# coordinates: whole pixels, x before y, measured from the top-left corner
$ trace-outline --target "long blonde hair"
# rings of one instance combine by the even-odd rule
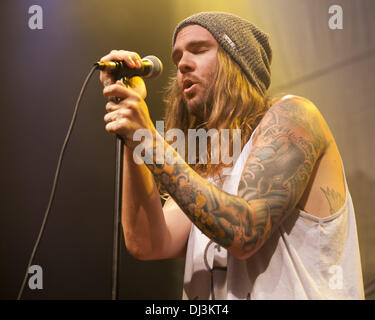
[[[195,129],[202,128],[208,131],[214,128],[220,131],[220,129],[229,129],[231,133],[233,129],[241,129],[241,150],[264,115],[270,107],[271,99],[268,95],[264,97],[256,91],[238,65],[219,47],[218,52],[218,70],[217,75],[212,87],[212,103],[202,106],[203,110],[203,122],[199,120],[193,115],[189,113],[183,102],[181,89],[177,85],[176,76],[171,77],[169,84],[165,93],[164,100],[166,107],[164,119],[166,131],[173,128],[181,129],[187,138],[188,129]],[[222,164],[214,164],[210,163],[210,144],[208,140],[207,149],[207,164],[196,163],[190,166],[203,177],[216,175],[226,165]],[[233,135],[231,134],[229,140],[229,145],[232,149],[233,143]],[[187,154],[184,159],[187,163]],[[231,148],[230,152],[234,152]]]

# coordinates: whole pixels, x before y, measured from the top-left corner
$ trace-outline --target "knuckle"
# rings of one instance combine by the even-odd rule
[[[135,53],[127,50],[120,50],[119,52],[124,56],[134,55],[133,54]]]
[[[117,92],[117,90],[116,85],[110,84],[112,85],[108,85],[104,87],[103,92],[104,96],[108,97],[109,96],[115,96]]]
[[[142,100],[140,95],[136,92],[134,92],[133,102],[134,104],[137,103],[137,104],[141,102],[141,100]]]
[[[130,109],[128,110],[133,111],[136,107],[136,103],[132,100],[127,99],[126,101],[126,105],[127,109]]]
[[[108,102],[105,107],[106,111],[109,112],[112,110],[112,103],[110,102]]]
[[[112,90],[107,87],[104,87],[103,91],[103,95],[106,97],[110,95],[111,91]]]
[[[126,128],[127,122],[128,124],[128,119],[124,118],[123,118],[118,121],[118,125],[121,129],[125,130]]]
[[[111,84],[112,81],[111,78],[107,72],[105,72],[101,71],[100,77],[100,81],[106,86],[110,84]]]
[[[132,112],[132,110],[128,108],[126,109],[121,109],[119,113],[121,118],[121,119],[125,119],[131,116]]]
[[[103,62],[108,60],[108,58],[109,54],[106,55],[100,58],[100,61]]]
[[[104,121],[106,122],[110,122],[111,116],[108,114],[107,113],[104,117]]]
[[[132,56],[134,59],[134,60],[138,61],[142,60],[141,59],[138,53],[134,52],[132,55]]]
[[[108,133],[114,133],[116,131],[114,127],[114,124],[112,123],[108,123],[110,124],[107,124],[105,128]]]

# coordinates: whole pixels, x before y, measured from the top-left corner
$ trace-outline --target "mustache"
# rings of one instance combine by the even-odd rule
[[[200,83],[202,82],[198,77],[190,75],[186,75],[188,76],[183,77],[181,82],[182,84],[182,86],[185,82],[186,81],[190,81],[194,83]]]

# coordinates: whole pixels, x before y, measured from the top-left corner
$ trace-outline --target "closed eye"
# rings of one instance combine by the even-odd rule
[[[197,40],[189,42],[186,46],[185,49],[181,48],[175,48],[172,53],[172,59],[175,65],[178,65],[179,62],[182,57],[183,53],[184,50],[188,50],[190,52],[194,54],[202,54],[210,50],[210,49],[213,45],[210,41],[204,40]]]
[[[208,49],[202,49],[200,50],[196,50],[198,51],[194,53],[199,54],[209,51],[208,50]]]

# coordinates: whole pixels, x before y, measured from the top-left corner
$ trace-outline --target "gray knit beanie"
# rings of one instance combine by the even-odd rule
[[[172,45],[174,45],[178,33],[184,26],[195,24],[202,26],[210,32],[220,45],[241,68],[250,82],[262,96],[264,96],[270,84],[270,66],[272,58],[272,52],[269,41],[269,36],[260,30],[250,22],[235,15],[222,12],[202,12],[191,16],[179,23],[174,32]]]

